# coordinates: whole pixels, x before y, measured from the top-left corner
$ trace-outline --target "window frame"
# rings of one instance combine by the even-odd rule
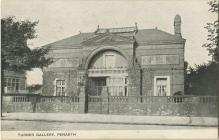
[[[54,86],[55,90],[54,88],[55,93],[54,91],[54,96],[66,96],[66,80],[64,79],[55,79]],[[58,92],[57,88],[61,88],[60,93],[59,95]],[[60,81],[60,85],[57,85],[58,81]],[[64,90],[62,90],[63,87]],[[63,83],[64,80],[64,85]]]
[[[8,89],[6,91],[6,92],[9,91],[15,91],[15,92],[20,90],[20,85],[21,83],[19,78],[8,77],[4,79],[4,88]]]
[[[154,96],[158,96],[157,93],[157,79],[162,78],[166,78],[167,80],[167,91],[166,96],[171,96],[170,93],[170,76],[154,76]]]
[[[113,77],[108,77],[106,80],[106,84],[109,90],[110,90],[109,93],[110,91],[110,96],[128,96],[128,77],[126,76],[111,76]],[[123,81],[119,84],[112,81],[113,80],[115,80],[118,79]],[[122,91],[122,95],[119,95],[120,91]],[[116,93],[115,91],[114,93],[115,89],[113,89],[115,86],[116,90]]]
[[[116,58],[116,55],[113,53],[104,53],[103,56],[103,66],[106,68],[114,68],[115,66],[115,64],[116,60],[115,62]],[[107,62],[106,64],[106,57],[109,56],[113,56],[113,64],[112,62],[113,66],[112,67],[108,67],[106,66]]]

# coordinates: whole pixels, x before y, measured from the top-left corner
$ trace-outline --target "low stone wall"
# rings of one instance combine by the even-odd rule
[[[51,113],[58,112],[73,113],[79,113],[79,104],[75,103],[71,103],[53,102],[48,103],[42,102],[44,103],[40,102],[42,103],[37,103],[36,106],[36,111],[34,112],[46,112]]]
[[[109,109],[109,113],[112,114],[121,114],[136,115],[140,115],[159,116],[190,116],[209,117],[217,117],[217,106],[215,105],[191,104],[188,106],[189,105],[184,103],[174,104],[168,104],[164,105],[158,104],[133,104],[129,103],[123,104],[117,103],[115,104],[110,104]]]
[[[31,102],[16,102],[18,103],[14,102],[12,103],[10,103],[5,106],[4,104],[3,107],[3,112],[11,113],[12,112],[29,112],[29,113],[33,112],[33,106]]]
[[[101,96],[88,96],[88,107],[87,111],[88,113],[92,113],[101,114],[106,112],[103,112],[104,103],[103,105],[103,102],[105,101],[103,101]]]
[[[218,113],[218,108],[217,97],[203,96],[204,97],[198,96],[164,96],[160,97],[156,96],[139,96],[141,97],[133,96],[88,96],[88,99],[86,100],[87,104],[85,102],[85,97],[83,96],[78,97],[78,96],[63,97],[51,96],[24,95],[23,95],[5,95],[3,98],[3,112],[46,112],[53,113],[57,112],[74,113],[84,113],[111,114],[117,114],[136,115],[159,116],[187,116],[210,117],[217,117]]]
[[[30,97],[26,96],[24,96],[20,95],[16,96],[12,94],[12,95],[3,96],[3,104],[2,108],[3,112],[9,112],[7,113],[14,112],[33,112],[33,105],[31,101],[30,102]]]
[[[83,108],[84,101],[83,104],[80,102],[79,101],[79,97],[61,97],[47,96],[27,95],[5,95],[3,98],[3,112],[46,112],[50,113],[59,112],[80,113],[81,111],[82,113],[81,108]]]
[[[172,97],[157,97],[153,96],[135,97],[123,97],[118,96],[116,97],[109,97],[108,99],[104,98],[103,99],[95,102],[90,101],[88,104],[88,112],[91,113],[95,113],[116,114],[137,115],[159,116],[189,116],[210,117],[217,117],[218,113],[217,98],[213,97],[194,97],[188,96],[176,97],[170,96]]]

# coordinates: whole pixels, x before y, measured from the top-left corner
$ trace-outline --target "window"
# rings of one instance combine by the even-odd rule
[[[104,57],[104,66],[107,68],[111,68],[115,67],[115,58],[114,54],[105,54]]]
[[[170,83],[169,76],[155,76],[154,81],[154,95],[157,96],[170,96]]]
[[[4,81],[4,85],[6,88],[7,89],[6,92],[9,91],[17,91],[21,88],[19,88],[20,84],[20,80],[16,78],[5,78]]]
[[[19,79],[15,79],[15,89],[16,91],[19,90]]]
[[[128,85],[128,81],[127,77],[109,77],[108,76],[107,81],[108,90],[111,96],[128,96],[128,91],[127,87]]]
[[[65,89],[66,87],[65,80],[56,80],[56,90],[55,88],[56,92],[56,96],[65,96]]]

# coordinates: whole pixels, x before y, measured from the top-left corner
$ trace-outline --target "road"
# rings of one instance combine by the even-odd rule
[[[188,126],[176,126],[158,125],[138,125],[118,124],[104,124],[84,123],[77,123],[59,122],[55,122],[35,121],[24,121],[6,120],[2,120],[1,123],[2,128],[0,129],[3,131],[63,131],[82,130],[147,130],[172,129],[204,129],[207,127]]]

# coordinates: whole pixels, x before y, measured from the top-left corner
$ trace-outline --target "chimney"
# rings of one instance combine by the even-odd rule
[[[177,14],[174,19],[174,32],[176,36],[182,37],[181,34],[181,19],[180,15]]]

